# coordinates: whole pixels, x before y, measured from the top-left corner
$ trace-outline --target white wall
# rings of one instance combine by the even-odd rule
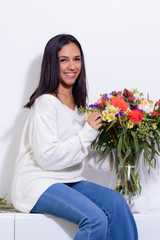
[[[85,55],[89,88],[90,101],[94,101],[98,98],[100,93],[109,92],[113,90],[120,90],[125,87],[130,88],[137,88],[146,94],[149,93],[151,99],[158,100],[160,96],[159,91],[160,69],[160,0],[98,0],[83,0],[79,1],[71,0],[22,0],[7,0],[1,1],[0,24],[0,75],[1,79],[0,98],[0,107],[1,111],[0,126],[0,197],[7,193],[10,202],[10,187],[12,179],[14,162],[16,158],[21,133],[27,112],[27,110],[22,110],[22,106],[28,99],[38,82],[41,60],[45,44],[53,36],[60,33],[69,33],[74,35],[81,42]],[[143,169],[142,179],[143,189],[142,197],[138,199],[137,206],[150,207],[159,207],[160,193],[160,173],[159,164],[157,164],[157,170],[151,172],[151,178],[147,178],[146,169]],[[107,178],[106,174],[96,174],[90,171],[89,178],[102,184],[107,185]]]

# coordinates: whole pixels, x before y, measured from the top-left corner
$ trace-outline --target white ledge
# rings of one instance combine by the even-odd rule
[[[4,212],[0,212],[0,224],[1,228],[0,235],[0,239],[13,240],[29,240],[27,239],[34,240],[36,239],[43,240],[45,239],[50,240],[56,239],[61,240],[72,240],[75,234],[78,230],[77,226],[71,223],[61,219],[47,215],[39,214],[28,214],[16,212],[2,211]],[[160,209],[148,210],[143,209],[140,213],[133,213],[138,227],[139,236],[139,240],[151,240],[149,239],[160,240]]]

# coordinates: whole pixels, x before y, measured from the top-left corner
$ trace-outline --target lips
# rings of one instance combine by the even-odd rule
[[[72,73],[74,72],[70,73],[65,73],[65,76],[70,78],[74,78],[76,76],[76,72]]]

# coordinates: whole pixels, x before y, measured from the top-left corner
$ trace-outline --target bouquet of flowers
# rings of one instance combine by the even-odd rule
[[[87,112],[87,118],[94,111],[100,111],[102,116],[103,124],[96,139],[93,142],[91,146],[99,152],[99,160],[105,159],[106,155],[114,153],[115,157],[115,166],[117,179],[116,180],[116,191],[117,191],[129,197],[129,204],[131,201],[132,196],[140,194],[141,190],[139,169],[138,166],[140,153],[143,151],[144,163],[148,165],[148,171],[150,171],[151,167],[155,168],[156,164],[156,155],[160,153],[160,100],[154,104],[152,101],[144,97],[143,93],[141,93],[136,89],[129,90],[125,89],[122,91],[114,91],[109,94],[105,93],[101,97],[96,103],[90,105],[85,108],[80,108],[78,112]]]

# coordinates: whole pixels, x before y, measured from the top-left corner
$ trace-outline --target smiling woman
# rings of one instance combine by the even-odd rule
[[[75,37],[65,34],[61,34],[52,38],[47,44],[44,53],[39,85],[26,105],[30,110],[22,135],[19,153],[16,163],[12,189],[12,200],[15,208],[23,212],[50,214],[70,221],[78,225],[79,229],[75,236],[75,240],[82,240],[86,239],[91,240],[111,240],[124,239],[137,240],[137,230],[135,222],[129,207],[122,195],[112,190],[91,182],[86,181],[82,175],[87,162],[90,160],[90,146],[93,141],[98,135],[98,130],[102,125],[102,121],[100,112],[93,112],[85,122],[85,114],[79,115],[76,109],[81,106],[85,108],[87,95],[86,86],[86,78],[83,52],[80,44]],[[97,159],[95,153],[93,159]]]
[[[80,43],[71,35],[66,34],[62,34],[56,36],[49,40],[45,48],[42,63],[41,74],[39,84],[35,92],[30,96],[30,101],[24,106],[30,108],[34,102],[36,98],[42,95],[47,93],[52,94],[58,98],[58,92],[61,97],[66,95],[65,90],[66,88],[70,89],[70,93],[74,100],[74,104],[78,107],[82,106],[85,107],[86,103],[87,92],[86,87],[86,73],[85,69],[84,56]],[[70,79],[70,84],[64,86],[62,91],[58,91],[59,87],[61,88],[64,84],[63,79],[66,79],[66,77]],[[69,73],[66,76],[65,73]],[[73,79],[73,84],[71,83]]]

